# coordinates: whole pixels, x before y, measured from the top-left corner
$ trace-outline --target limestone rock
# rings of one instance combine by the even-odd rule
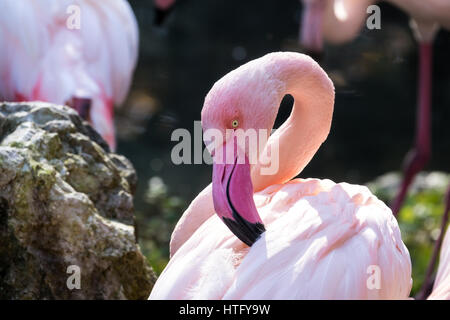
[[[136,175],[132,165],[124,157],[110,153],[108,146],[99,135],[70,108],[43,103],[0,103],[0,299],[147,299],[154,282],[155,276],[135,241],[132,193],[135,189]],[[80,278],[80,289],[75,288]]]

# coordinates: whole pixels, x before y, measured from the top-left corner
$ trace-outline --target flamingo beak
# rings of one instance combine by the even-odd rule
[[[325,8],[325,4],[324,1],[318,0],[319,1],[306,2],[303,7],[300,37],[300,44],[305,48],[305,53],[309,55],[316,60],[320,60],[323,48],[323,31],[322,33],[323,16]]]
[[[253,187],[250,174],[250,166],[249,161],[246,155],[237,153],[236,143],[231,143],[235,146],[232,150],[225,142],[220,155],[214,154],[212,186],[213,192],[213,201],[216,212],[229,229],[242,241],[249,246],[256,242],[265,230],[263,223],[257,211],[253,198]],[[230,156],[230,150],[233,151]],[[218,160],[223,159],[223,161]]]

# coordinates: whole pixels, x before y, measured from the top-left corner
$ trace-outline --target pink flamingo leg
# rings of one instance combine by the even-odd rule
[[[418,299],[425,299],[431,292],[433,284],[432,277],[435,268],[436,262],[442,243],[445,233],[445,229],[448,221],[448,217],[450,209],[450,185],[446,192],[445,201],[445,206],[444,213],[442,217],[441,228],[439,236],[436,241],[435,246],[433,250],[432,257],[428,266],[425,278],[421,290],[416,297]]]
[[[420,61],[419,80],[418,109],[416,129],[416,137],[415,148],[406,155],[405,162],[404,176],[400,190],[395,199],[392,205],[393,214],[397,216],[405,197],[409,187],[417,173],[421,171],[428,162],[431,155],[431,127],[430,123],[431,111],[432,59],[432,43],[420,43]]]

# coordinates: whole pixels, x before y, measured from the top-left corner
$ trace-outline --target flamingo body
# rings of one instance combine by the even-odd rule
[[[408,297],[411,287],[411,265],[408,251],[402,242],[398,225],[389,208],[371,194],[367,188],[344,183],[336,184],[329,180],[307,179],[296,179],[284,184],[271,186],[254,195],[255,204],[267,230],[255,244],[249,248],[233,235],[213,212],[189,237],[173,255],[168,265],[159,278],[150,296],[151,299],[404,299]],[[379,265],[381,272],[381,289],[368,289],[367,282],[369,277],[368,268],[372,265]]]
[[[3,49],[0,53],[0,98],[12,101],[38,100],[61,104],[69,102],[74,98],[91,100],[89,119],[97,130],[114,149],[115,139],[113,119],[113,105],[122,103],[127,95],[137,58],[138,40],[138,30],[136,20],[128,2],[121,0],[98,1],[92,0],[63,0],[59,1],[47,0],[27,0],[21,1],[5,0],[0,2],[0,44]],[[70,27],[68,22],[72,14],[79,14],[79,29]],[[76,6],[80,11],[70,11],[71,6]]]
[[[440,255],[440,260],[438,269],[434,285],[433,290],[428,299],[433,300],[450,300],[450,228],[446,233],[445,238],[442,245]]]

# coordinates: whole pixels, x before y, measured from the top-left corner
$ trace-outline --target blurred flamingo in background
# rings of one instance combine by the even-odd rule
[[[334,100],[334,86],[324,71],[309,57],[300,53],[278,52],[252,61],[229,73],[216,83],[206,97],[202,113],[202,125],[205,132],[212,128],[226,136],[225,142],[213,149],[213,182],[194,200],[177,225],[171,239],[171,259],[152,290],[150,299],[363,299],[371,298],[403,299],[408,297],[411,287],[411,264],[409,254],[401,239],[400,231],[390,209],[369,192],[366,187],[316,179],[292,179],[307,165],[329,133],[332,119]],[[274,151],[274,146],[279,145],[279,168],[275,174],[262,174],[263,163],[249,164],[250,146],[236,143],[239,130],[264,130],[267,139],[272,129],[282,98],[290,93],[296,100],[290,117],[268,140],[263,152]],[[380,288],[369,285],[372,268],[379,268]],[[221,165],[221,157],[225,155],[232,160]]]
[[[397,215],[405,197],[408,189],[417,173],[424,168],[431,155],[431,130],[430,126],[431,106],[432,58],[432,44],[436,34],[440,27],[450,29],[450,1],[444,0],[423,1],[419,0],[388,0],[393,4],[406,12],[412,17],[411,24],[415,38],[419,44],[419,69],[418,102],[415,149],[410,152],[405,159],[404,177],[399,191],[392,205],[393,214]],[[379,2],[375,0],[302,0],[304,4],[303,18],[301,28],[301,41],[304,47],[313,52],[322,50],[323,40],[334,44],[338,44],[350,41],[356,37],[368,17],[367,8],[372,4]]]
[[[349,0],[345,1],[335,0],[299,0],[303,3],[302,16],[300,27],[300,43],[307,52],[316,55],[320,55],[323,49],[324,41],[334,44],[341,44],[352,40],[356,38],[367,16],[366,11],[368,6],[375,1],[371,0]]]
[[[0,5],[0,44],[2,48],[0,55],[0,98],[11,101],[25,101],[38,100],[61,104],[69,104],[79,112],[81,116],[90,121],[95,129],[101,134],[114,151],[116,145],[114,125],[114,104],[121,104],[127,95],[138,55],[138,28],[133,12],[127,1],[122,0],[108,1],[84,0],[25,0],[21,1],[9,0],[1,0]]]

